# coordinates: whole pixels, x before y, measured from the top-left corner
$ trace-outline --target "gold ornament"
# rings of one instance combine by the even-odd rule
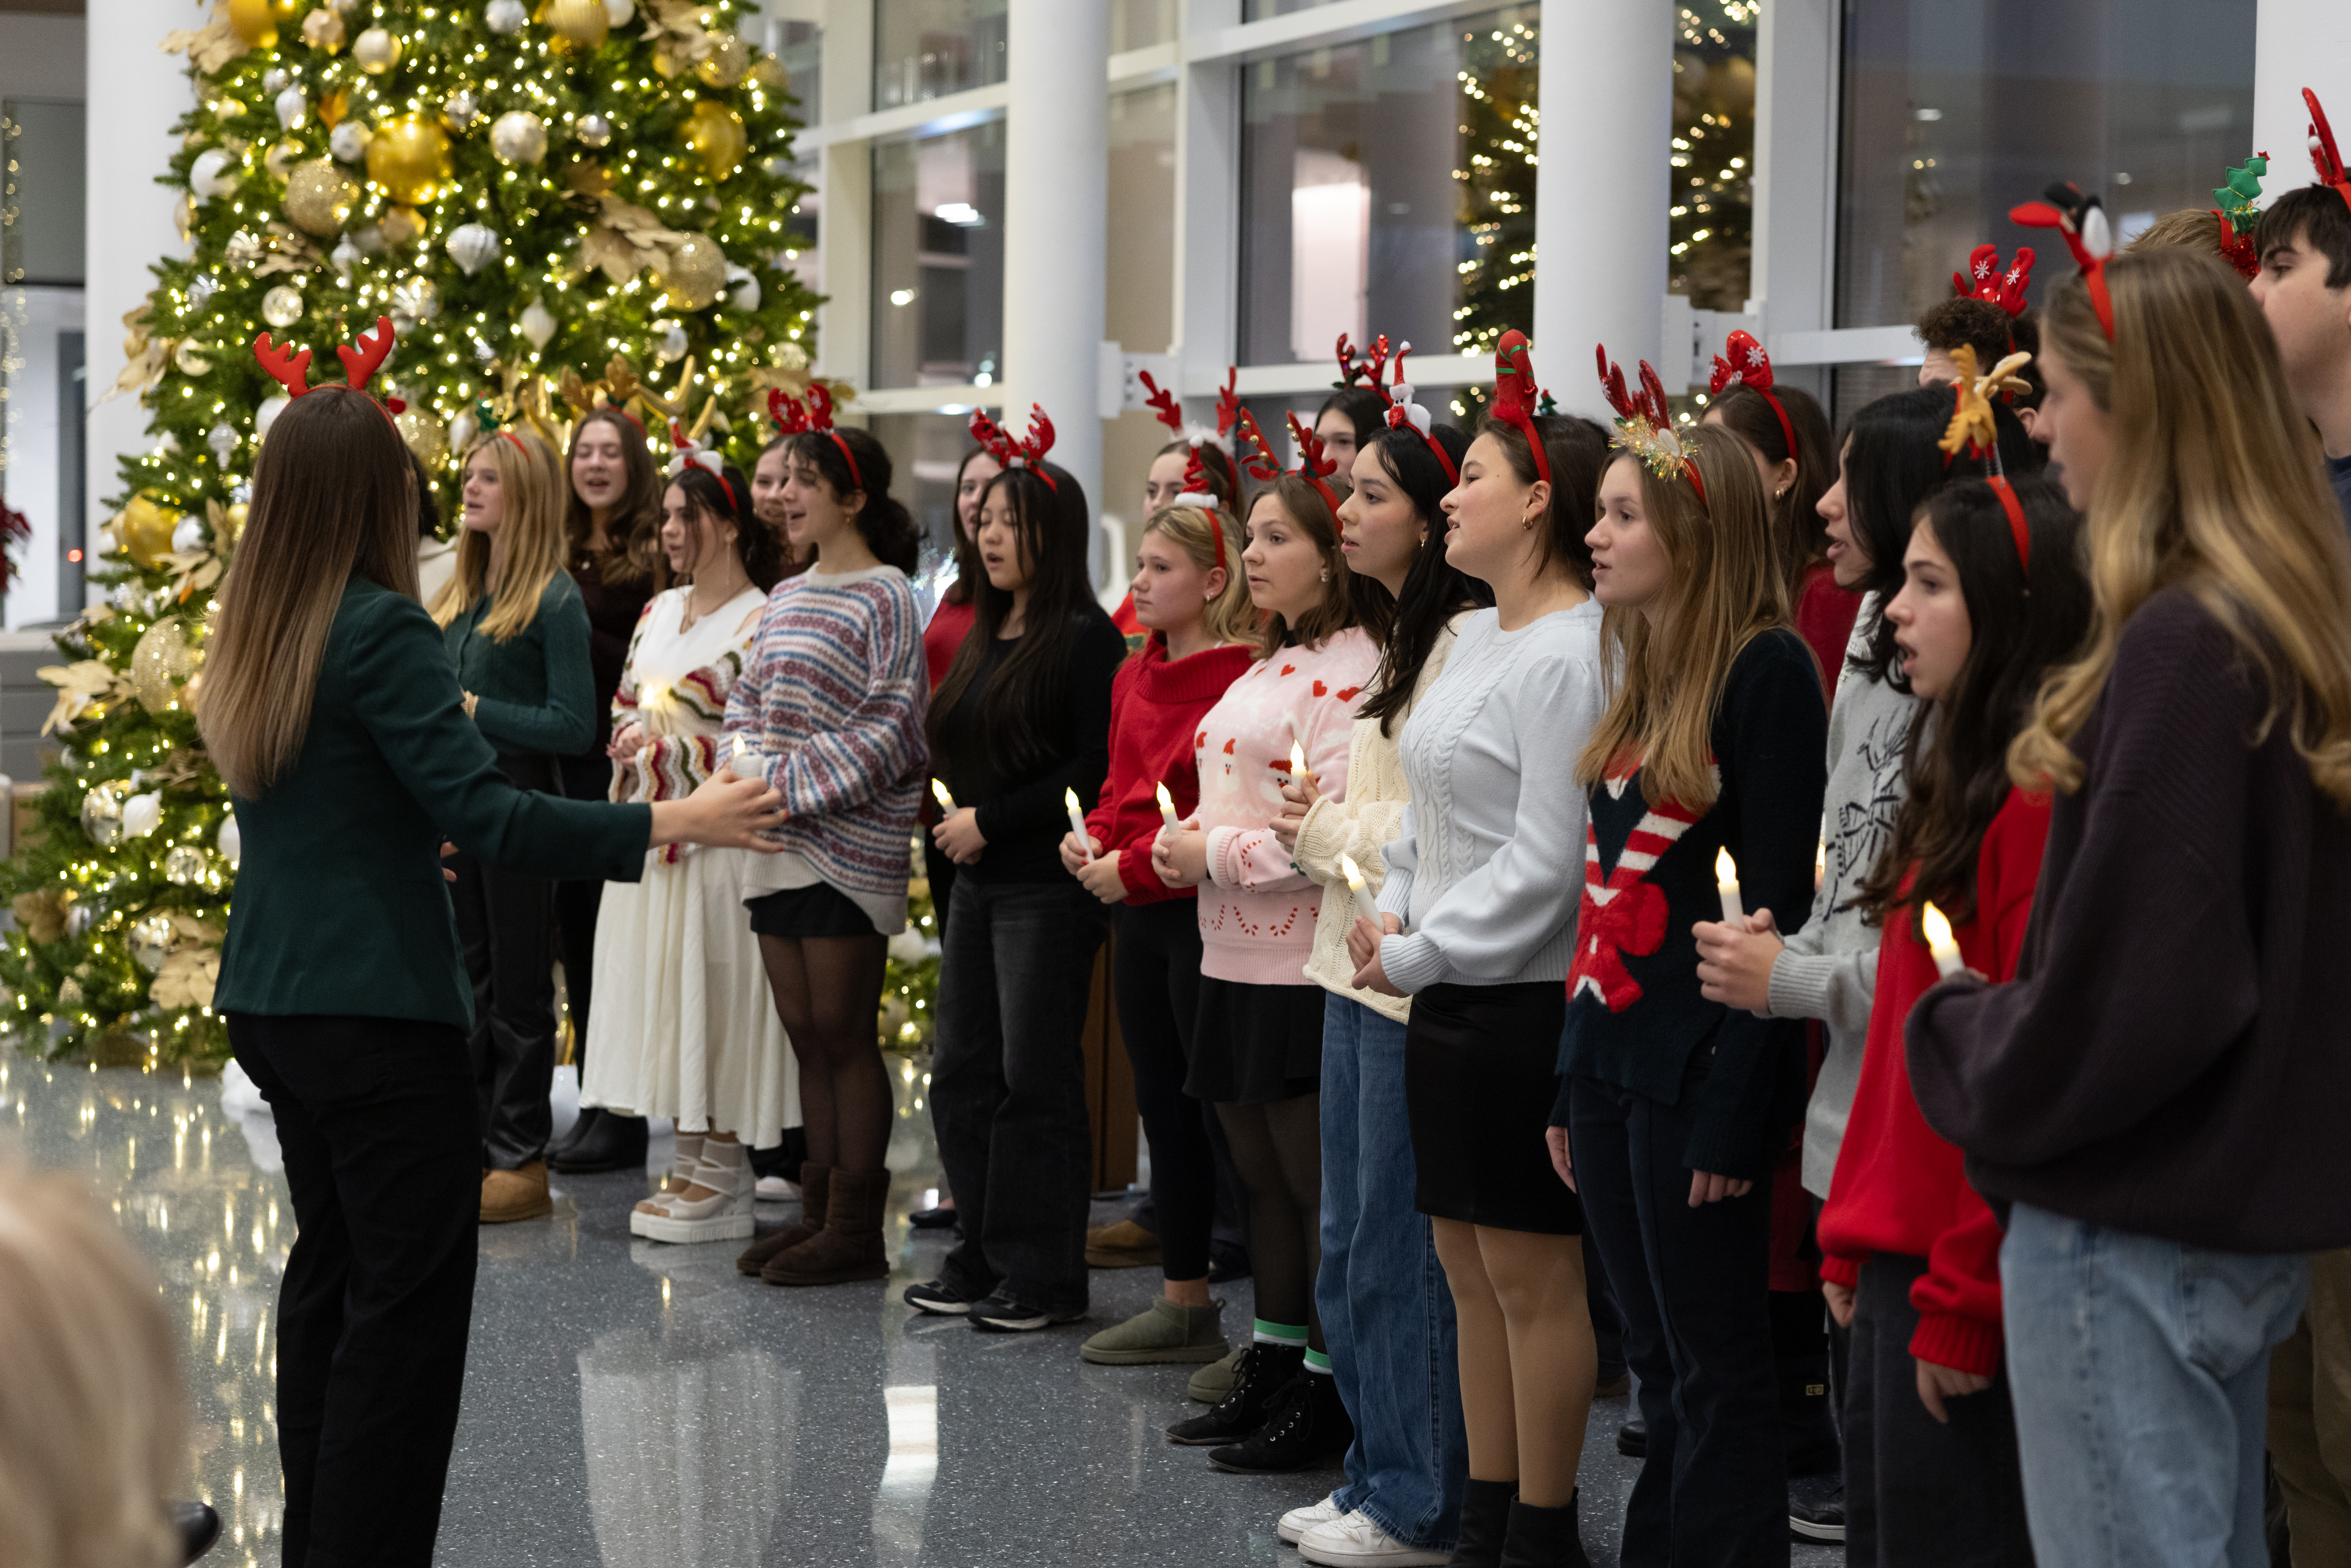
[[[385,246],[393,249],[404,249],[423,236],[427,226],[423,218],[413,206],[398,205],[387,208],[377,225],[379,235]]]
[[[193,885],[205,880],[209,868],[206,856],[202,849],[191,844],[181,844],[172,846],[166,853],[163,863],[163,872],[166,879],[177,885]]]
[[[180,341],[173,352],[173,364],[184,375],[198,377],[209,372],[211,365],[205,348],[192,338]]]
[[[240,502],[223,508],[216,500],[206,503],[216,552],[224,556],[233,553],[249,512],[249,505]]]
[[[299,162],[290,171],[283,206],[287,214],[298,227],[315,236],[325,237],[340,232],[349,219],[361,193],[358,183],[329,159],[319,158]]]
[[[546,123],[536,114],[528,110],[515,110],[499,116],[492,124],[489,133],[490,145],[494,154],[500,162],[509,164],[534,164],[543,161],[547,148]]]
[[[269,0],[228,0],[227,19],[230,29],[241,42],[253,48],[273,47],[277,42],[281,6]]]
[[[540,17],[563,44],[584,51],[596,49],[606,40],[612,24],[604,0],[549,0]]]
[[[779,60],[773,55],[762,54],[755,60],[748,76],[758,86],[773,90],[781,90],[789,87],[789,76]]]
[[[696,101],[680,131],[681,143],[702,161],[705,172],[713,180],[726,178],[739,166],[747,148],[747,136],[740,117],[724,105],[707,99]]]
[[[726,260],[718,245],[706,235],[690,233],[670,249],[664,264],[655,272],[655,280],[680,309],[699,309],[716,301],[725,286]]]
[[[346,28],[342,18],[332,11],[323,8],[314,8],[304,17],[301,29],[305,40],[312,47],[332,56],[346,43]]]
[[[432,199],[451,178],[453,165],[450,139],[440,126],[417,116],[404,116],[381,124],[368,143],[365,155],[369,179],[396,203],[406,206]]]
[[[353,59],[369,74],[381,75],[392,69],[402,57],[402,45],[397,37],[382,27],[371,27],[360,34],[352,45]]]
[[[393,417],[396,429],[415,456],[430,469],[438,467],[445,459],[448,449],[444,423],[427,410],[413,404]]]
[[[152,568],[171,553],[171,539],[182,515],[147,493],[141,493],[134,495],[116,521],[116,531],[123,550],[137,565]]]
[[[695,72],[702,81],[714,88],[731,89],[742,80],[751,67],[751,54],[748,45],[733,32],[715,32],[709,35],[710,51],[695,63]]]
[[[263,298],[261,311],[264,319],[273,328],[281,329],[290,326],[302,316],[305,302],[298,289],[287,285],[279,285],[269,289]]]
[[[263,160],[265,171],[282,183],[289,179],[293,168],[305,151],[301,142],[287,138],[273,145],[265,152]]]
[[[167,617],[155,622],[141,636],[131,653],[130,675],[135,697],[149,714],[162,711],[178,698],[178,687],[194,673],[197,660],[187,641],[185,629],[177,617]]]

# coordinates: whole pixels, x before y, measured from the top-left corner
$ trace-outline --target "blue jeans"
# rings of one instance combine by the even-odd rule
[[[2020,1204],[2014,1207],[2001,1255],[2007,1360],[2017,1423],[2030,1531],[2038,1561],[2068,1568],[2267,1568],[2262,1507],[2269,1349],[2292,1332],[2304,1301],[2305,1260],[2298,1255],[2243,1255],[2208,1250],[2088,1224]]]
[[[1322,1160],[1321,1265],[1315,1298],[1336,1384],[1357,1434],[1345,1458],[1346,1482],[1335,1494],[1342,1510],[1364,1511],[1387,1535],[1419,1548],[1451,1549],[1467,1472],[1466,1441],[1458,1385],[1454,1310],[1427,1219],[1415,1208],[1416,1177],[1405,1092],[1405,1026],[1334,992],[1326,996],[1321,1086]]]

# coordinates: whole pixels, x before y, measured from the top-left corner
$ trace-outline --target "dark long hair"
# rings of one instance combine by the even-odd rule
[[[975,544],[966,534],[959,515],[959,497],[964,476],[973,459],[985,455],[987,449],[976,444],[969,447],[958,462],[952,491],[951,510],[952,554],[957,572],[955,580],[943,591],[942,601],[959,605],[969,602],[977,584],[985,580],[984,569]]]
[[[1387,477],[1408,500],[1426,532],[1408,568],[1396,600],[1393,620],[1368,695],[1357,716],[1379,719],[1383,737],[1392,734],[1394,720],[1408,709],[1424,667],[1445,625],[1461,610],[1492,603],[1490,590],[1447,563],[1441,500],[1455,485],[1428,446],[1429,438],[1440,444],[1458,471],[1469,441],[1456,426],[1435,423],[1428,439],[1411,428],[1386,427],[1370,444]]]
[[[1880,921],[1894,908],[1933,901],[1957,924],[1973,918],[1981,840],[2012,788],[2007,761],[2010,744],[2029,721],[2036,694],[2048,672],[2075,656],[2089,629],[2094,601],[2082,560],[2082,523],[2056,485],[2039,476],[2011,481],[2030,527],[2030,576],[2021,572],[2010,522],[1992,486],[1980,479],[1959,482],[1934,496],[1923,512],[1936,541],[1953,564],[1972,628],[1971,647],[1950,687],[1910,728],[1904,758],[1908,789],[1881,857],[1856,889],[1855,904]],[[1916,874],[1907,894],[1902,880],[1915,864]]]
[[[804,432],[789,436],[792,461],[805,462],[840,500],[862,491],[866,500],[856,515],[856,525],[869,549],[882,561],[912,577],[919,564],[920,531],[906,507],[890,494],[893,470],[887,452],[875,438],[861,428],[842,427],[831,431]],[[841,448],[844,443],[856,462],[854,474]]]
[[[1095,600],[1089,580],[1087,557],[1092,524],[1087,500],[1076,478],[1055,464],[1045,463],[1040,472],[1023,465],[1008,468],[988,482],[982,507],[1001,491],[1011,510],[1019,549],[1029,560],[1029,580],[1023,628],[982,697],[981,724],[993,761],[1008,774],[1038,765],[1051,756],[1050,726],[1061,707],[1067,652],[1088,618],[1108,620]],[[933,756],[942,755],[945,723],[975,679],[1013,608],[1013,593],[995,588],[983,572],[976,581],[977,617],[931,700],[927,722]]]
[[[1336,407],[1345,414],[1354,425],[1358,448],[1367,445],[1386,427],[1385,420],[1388,404],[1382,395],[1366,386],[1355,385],[1334,389],[1318,406],[1311,426],[1319,427],[1323,415]]]
[[[1829,424],[1817,402],[1808,393],[1795,387],[1775,387],[1771,394],[1784,410],[1795,440],[1792,448],[1778,414],[1763,393],[1743,384],[1729,391],[1709,411],[1773,466],[1793,458],[1796,473],[1786,493],[1770,501],[1791,607],[1799,601],[1803,577],[1822,558],[1826,547],[1825,526],[1816,506],[1835,477]]]
[[[753,584],[766,593],[788,574],[783,543],[775,531],[755,517],[749,510],[749,481],[732,465],[725,465],[725,484],[700,465],[690,464],[668,481],[683,490],[690,516],[714,524],[722,518],[736,524],[737,557]]]
[[[581,435],[594,423],[610,423],[620,438],[625,477],[624,490],[606,525],[607,548],[592,557],[600,581],[614,585],[649,583],[657,588],[666,585],[666,562],[660,545],[664,481],[653,462],[643,430],[620,408],[606,405],[588,412],[574,428],[564,457],[565,523],[568,554],[572,559],[588,551],[594,527],[589,507],[579,496],[570,476]]]
[[[1876,594],[1875,618],[1866,631],[1867,649],[1850,662],[1856,672],[1903,691],[1892,627],[1883,620],[1883,607],[1904,585],[1903,557],[1918,507],[1949,482],[1983,476],[1983,464],[1964,456],[1949,460],[1937,445],[1953,416],[1954,394],[1947,388],[1909,390],[1876,400],[1856,413],[1846,434],[1851,447],[1844,457],[1849,528],[1871,565],[1861,589]],[[2011,476],[2032,473],[2032,444],[2016,416],[2002,405],[1994,404],[2001,461]]]

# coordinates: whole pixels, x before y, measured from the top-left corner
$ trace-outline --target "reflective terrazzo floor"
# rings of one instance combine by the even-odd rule
[[[898,1305],[899,1288],[935,1273],[946,1242],[904,1224],[938,1181],[919,1075],[904,1077],[893,1151],[891,1281],[810,1291],[776,1290],[736,1274],[733,1244],[684,1249],[630,1240],[624,1215],[647,1185],[637,1174],[558,1179],[553,1221],[485,1230],[465,1398],[435,1559],[443,1568],[1020,1568],[1030,1564],[1173,1568],[1298,1562],[1272,1531],[1280,1512],[1327,1491],[1336,1472],[1258,1479],[1210,1473],[1199,1451],[1167,1447],[1160,1427],[1196,1409],[1182,1395],[1186,1369],[1090,1367],[1075,1354],[1085,1326],[1026,1336],[986,1336]],[[274,1564],[280,1486],[271,1412],[275,1292],[293,1227],[267,1119],[225,1110],[220,1080],[58,1067],[0,1057],[0,1136],[13,1130],[30,1160],[83,1171],[156,1266],[182,1343],[197,1427],[192,1462],[197,1491],[222,1509],[229,1532],[207,1563]],[[1583,1473],[1585,1538],[1595,1563],[1613,1564],[1617,1521],[1634,1468],[1611,1443],[1626,1401],[1596,1406]],[[1094,1273],[1092,1327],[1139,1312],[1156,1290],[1152,1270]],[[1249,1324],[1249,1288],[1227,1287],[1228,1331]],[[1841,1552],[1798,1547],[1797,1563],[1828,1563]]]

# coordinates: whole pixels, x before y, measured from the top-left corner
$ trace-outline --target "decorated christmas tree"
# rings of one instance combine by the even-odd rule
[[[24,850],[0,874],[16,918],[0,950],[1,1011],[33,1049],[115,1061],[218,1059],[226,1040],[209,1004],[238,860],[235,823],[197,732],[206,612],[236,549],[257,448],[285,399],[250,350],[256,334],[313,350],[311,380],[334,380],[335,348],[389,315],[401,340],[374,385],[402,402],[397,427],[452,501],[460,454],[489,420],[524,423],[561,444],[577,415],[604,401],[626,405],[656,437],[676,417],[746,463],[761,443],[766,391],[806,389],[814,299],[789,271],[792,211],[803,190],[787,172],[792,120],[781,68],[738,37],[733,0],[457,0],[456,5],[222,0],[206,26],[163,40],[188,58],[197,94],[169,168],[192,257],[159,263],[154,290],[127,319],[129,360],[114,394],[138,396],[152,413],[150,449],[125,459],[97,581],[110,596],[61,633],[48,732],[61,747]]]

